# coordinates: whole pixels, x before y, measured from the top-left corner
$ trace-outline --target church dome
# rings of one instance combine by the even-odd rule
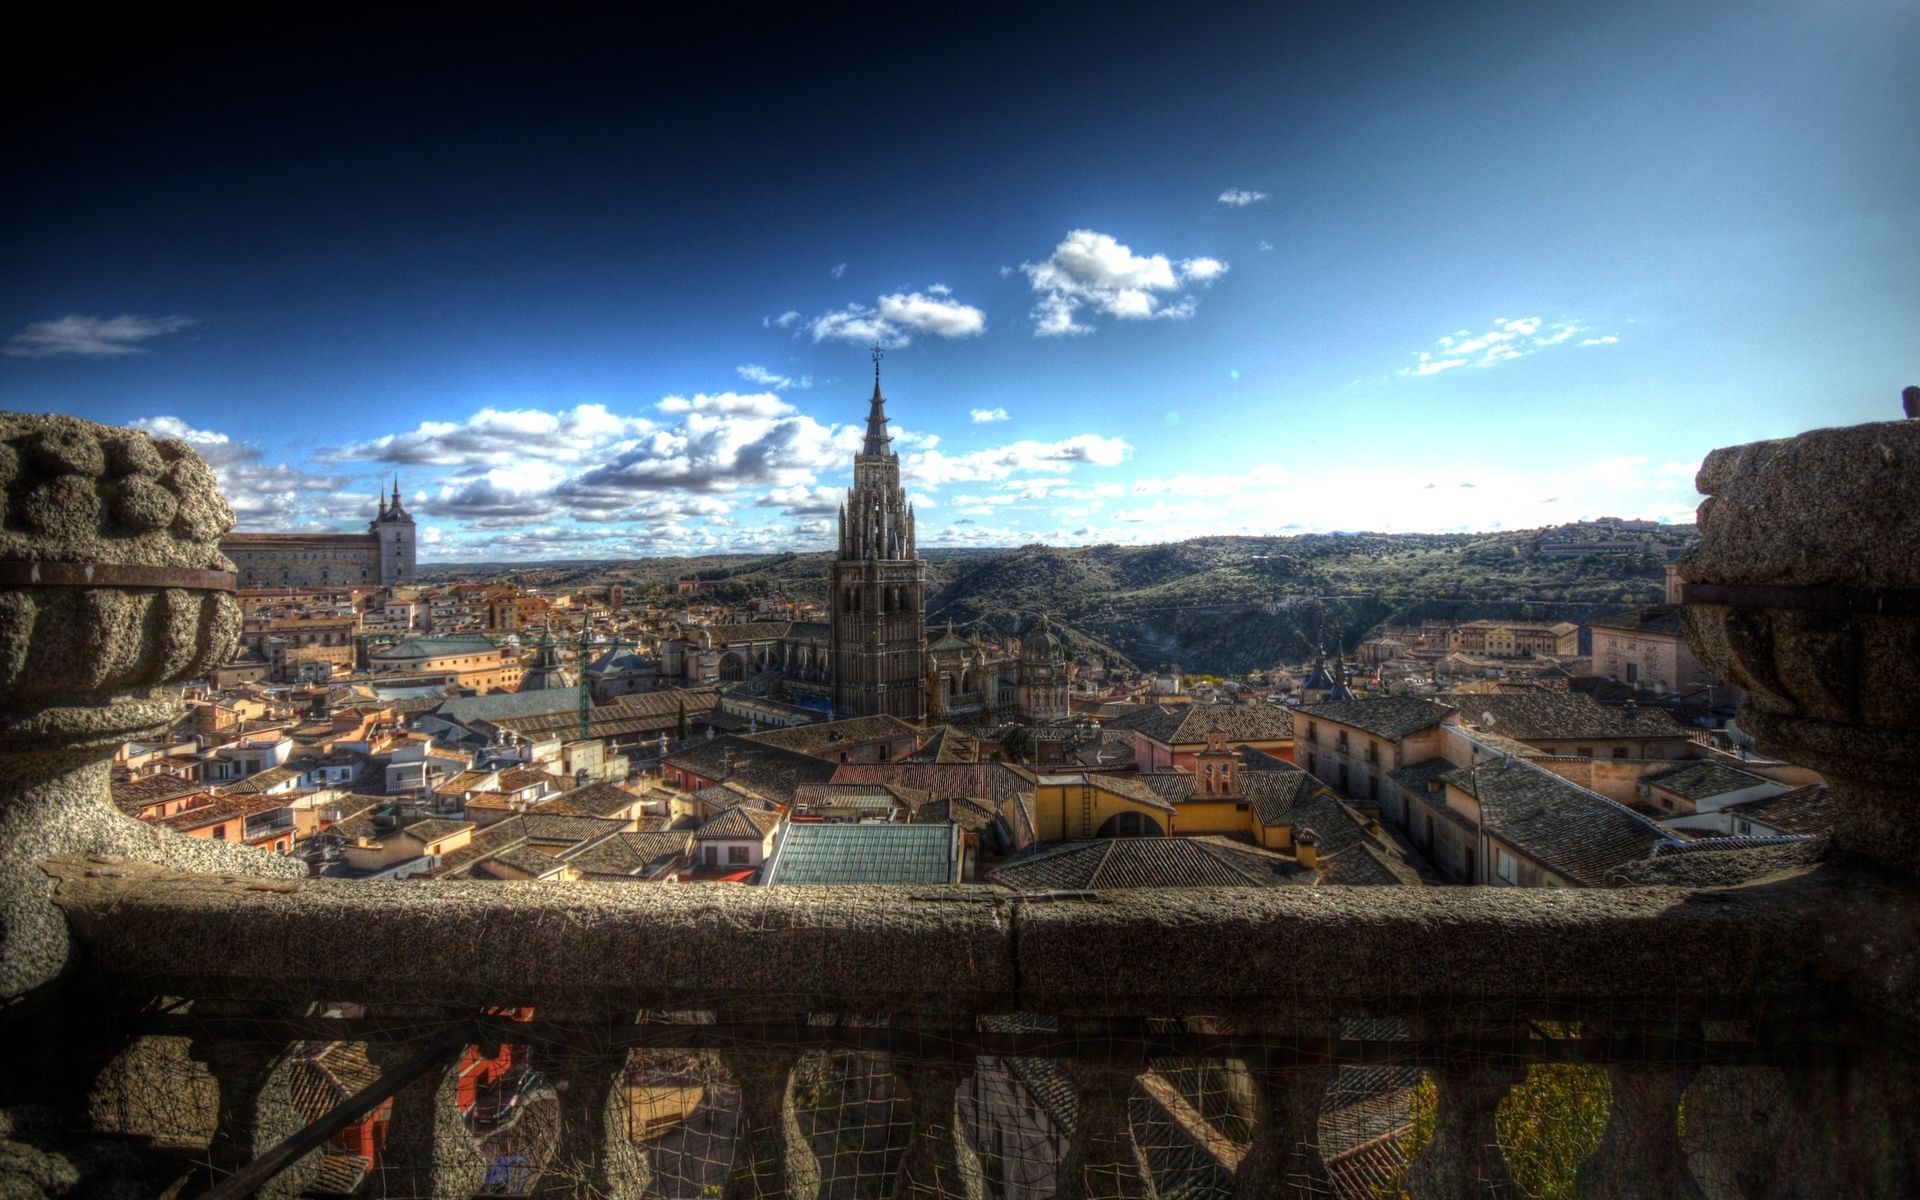
[[[1022,658],[1030,662],[1048,661],[1055,662],[1064,660],[1065,652],[1061,642],[1051,631],[1048,619],[1043,613],[1038,621],[1025,635],[1021,644]]]

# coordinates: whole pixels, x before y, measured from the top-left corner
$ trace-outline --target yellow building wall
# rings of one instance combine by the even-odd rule
[[[1113,816],[1125,812],[1139,812],[1151,818],[1163,832],[1171,832],[1172,815],[1163,810],[1105,790],[1092,783],[1051,784],[1042,782],[1035,786],[1035,833],[1037,841],[1048,842],[1093,837],[1104,822]]]
[[[1188,801],[1178,805],[1171,833],[1186,836],[1213,834],[1249,834],[1255,831],[1250,801],[1221,800],[1217,801]]]

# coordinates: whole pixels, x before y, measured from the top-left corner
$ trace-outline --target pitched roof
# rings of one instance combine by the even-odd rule
[[[802,784],[827,782],[835,777],[835,764],[803,753],[736,735],[724,735],[666,757],[667,764],[709,780],[739,783],[781,803],[790,805],[795,789]]]
[[[743,805],[735,805],[720,812],[699,827],[693,835],[696,840],[760,840],[780,826],[781,818],[779,814]]]
[[[1691,800],[1696,800],[1763,785],[1771,781],[1723,763],[1711,760],[1697,760],[1663,773],[1647,777],[1646,783]]]
[[[1684,730],[1665,709],[1603,706],[1584,693],[1536,691],[1520,693],[1475,693],[1448,697],[1460,710],[1464,723],[1522,741],[1585,738],[1604,739],[1684,736]]]
[[[1290,858],[1217,837],[1135,837],[1098,839],[1051,844],[1013,857],[991,872],[988,881],[1021,891],[1070,890],[1146,887],[1269,886],[1312,883],[1312,874]]]
[[[1023,768],[1003,762],[959,763],[927,763],[903,761],[888,763],[840,763],[830,779],[835,783],[885,783],[910,788],[938,799],[960,797],[981,798],[999,804],[1033,794],[1034,776]]]
[[[1303,771],[1288,765],[1281,769],[1243,770],[1239,777],[1241,796],[1232,798],[1202,798],[1203,804],[1233,798],[1250,802],[1260,824],[1270,826],[1291,823],[1290,810],[1302,795],[1325,786]],[[1136,776],[1136,782],[1151,789],[1175,806],[1193,802],[1196,777],[1191,773],[1181,771],[1147,773]]]
[[[1441,723],[1456,710],[1452,706],[1417,697],[1392,696],[1375,698],[1335,701],[1301,708],[1296,717],[1315,718],[1356,728],[1390,740],[1398,739]]]
[[[958,882],[961,867],[958,832],[956,825],[866,823],[791,823],[782,836],[764,876],[768,885],[944,884]]]
[[[1197,704],[1169,708],[1157,707],[1124,722],[1123,727],[1139,732],[1164,745],[1203,744],[1212,730],[1219,729],[1229,743],[1288,739],[1293,736],[1292,714],[1286,709],[1266,704]]]
[[[1475,767],[1456,768],[1444,776],[1447,782],[1479,800],[1483,824],[1489,833],[1553,871],[1583,884],[1602,885],[1614,868],[1647,856],[1655,846],[1671,840],[1671,834],[1646,818],[1524,760],[1511,758]]]
[[[862,742],[916,734],[916,727],[891,715],[875,715],[828,722],[823,722],[759,732],[748,736],[752,741],[819,756],[831,754],[837,747],[857,744]]]
[[[434,711],[444,719],[469,727],[479,721],[496,721],[507,718],[522,718],[573,710],[577,710],[578,696],[575,690],[544,690],[532,692],[518,692],[449,699],[440,704]]]
[[[911,814],[931,799],[926,793],[889,784],[828,784],[803,785],[795,790],[795,805],[819,808],[850,808],[886,811],[897,809]]]
[[[792,623],[785,621],[765,621],[730,624],[718,624],[702,627],[712,645],[730,645],[736,643],[752,643],[782,640],[789,633]],[[693,631],[695,637],[699,631]]]
[[[208,790],[205,785],[164,775],[157,775],[146,778],[128,781],[114,781],[111,785],[111,796],[116,805],[131,815],[137,815],[141,808]]]
[[[569,790],[541,808],[544,813],[609,817],[625,811],[641,800],[641,797],[621,786],[607,782],[596,782]]]
[[[1783,793],[1730,806],[1728,810],[1793,834],[1815,835],[1830,832],[1834,823],[1834,812],[1828,803],[1829,789],[1824,783],[1805,786]]]

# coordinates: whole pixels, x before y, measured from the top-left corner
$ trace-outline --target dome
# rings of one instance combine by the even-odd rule
[[[1032,628],[1024,635],[1021,645],[1022,657],[1028,661],[1062,661],[1066,655],[1059,639],[1051,633],[1048,618],[1043,614]]]

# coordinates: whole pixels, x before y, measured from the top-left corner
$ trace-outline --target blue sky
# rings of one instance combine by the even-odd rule
[[[1920,380],[1920,97],[1908,83],[1920,9],[1897,0],[1815,4],[1423,5],[987,9],[911,18],[886,10],[758,23],[446,27],[428,18],[312,27],[236,42],[234,20],[190,18],[56,39],[11,80],[10,178],[0,209],[0,406],[145,425],[193,439],[217,467],[246,529],[354,527],[395,470],[436,559],[553,558],[824,547],[871,386],[866,343],[887,342],[886,388],[925,545],[1144,542],[1209,533],[1517,528],[1599,515],[1690,518],[1693,468],[1710,447],[1897,414],[1899,387]]]

